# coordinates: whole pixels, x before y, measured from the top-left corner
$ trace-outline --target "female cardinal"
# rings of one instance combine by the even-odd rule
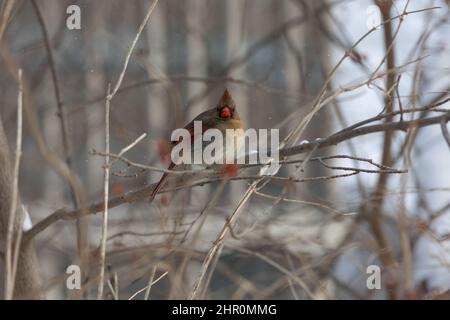
[[[194,143],[194,139],[198,139],[200,137],[194,137],[194,121],[202,121],[202,133],[209,129],[218,129],[222,134],[224,145],[226,142],[226,129],[244,129],[244,125],[240,119],[237,111],[235,103],[227,89],[226,88],[216,107],[208,110],[200,114],[183,128],[186,129],[191,133],[191,147]],[[171,173],[166,172],[155,187],[150,196],[150,202],[152,202],[156,195],[166,182],[170,174]],[[239,148],[242,143],[242,136],[243,130],[236,130],[233,138],[237,140],[232,145],[235,150]],[[172,161],[167,170],[172,170],[176,166]],[[172,148],[180,142],[174,141],[171,145]]]

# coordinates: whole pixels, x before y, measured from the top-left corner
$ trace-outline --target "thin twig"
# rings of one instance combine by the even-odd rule
[[[152,272],[150,276],[146,291],[145,290],[144,300],[148,300],[150,294],[151,288],[153,284],[153,280],[157,269],[157,265],[155,265],[152,270]]]
[[[97,299],[101,301],[103,294],[104,283],[105,267],[106,245],[107,238],[108,216],[109,183],[110,172],[109,159],[108,155],[105,157],[104,178],[104,209],[102,229],[102,234],[100,248],[100,273]],[[105,106],[105,151],[107,155],[110,151],[110,99],[109,99],[111,87],[109,83],[108,87],[107,96]]]
[[[109,241],[116,238],[126,236],[126,235],[140,237],[151,237],[155,236],[172,235],[170,236],[178,235],[184,233],[184,231],[171,231],[151,232],[147,233],[131,231],[124,231],[117,233],[110,236],[107,240]]]
[[[135,37],[127,53],[125,61],[121,72],[119,76],[119,78],[113,89],[112,93],[108,94],[108,97],[110,101],[115,95],[119,89],[123,80],[127,67],[134,49],[140,36],[140,35],[145,27],[151,16],[151,15],[155,8],[159,0],[155,0],[150,7],[144,19],[141,24]]]
[[[287,197],[281,197],[281,201],[300,204],[311,206],[314,206],[331,212],[335,215],[351,215],[355,212],[342,212],[324,204],[316,202],[302,200],[286,198]],[[259,191],[255,191],[255,194],[262,197],[274,200],[278,200],[278,197],[269,194],[263,193]]]
[[[241,247],[233,246],[235,245],[226,244],[226,246],[232,249],[258,258],[272,266],[287,276],[292,280],[299,284],[300,286],[311,299],[316,300],[317,298],[316,296],[307,285],[301,278],[278,263],[261,253],[254,251],[249,250],[245,248]]]
[[[449,147],[450,149],[450,136],[449,132],[447,128],[447,121],[444,120],[446,119],[442,119],[440,123],[441,129],[443,136]]]
[[[101,268],[97,299],[101,300],[103,294],[104,280],[104,273],[106,248],[107,234],[108,208],[109,188],[109,177],[110,165],[109,161],[110,145],[109,129],[110,107],[111,101],[119,89],[125,75],[131,56],[139,38],[159,0],[155,0],[149,8],[145,17],[141,24],[127,53],[125,61],[121,72],[112,92],[111,91],[111,87],[109,84],[106,99],[105,124],[105,141],[106,147],[104,187],[104,210],[102,234],[101,246],[100,250],[101,260],[100,266]],[[130,149],[146,136],[142,135],[137,140],[127,147],[122,150],[120,155],[123,154]]]
[[[383,266],[391,272],[396,263],[396,259],[392,251],[390,241],[386,234],[383,224],[383,215],[382,211],[384,199],[383,195],[389,176],[383,173],[379,175],[374,194],[378,196],[378,200],[367,204],[365,210],[368,216],[368,220],[377,244],[380,253],[379,258]],[[394,43],[403,22],[403,18],[401,18],[394,33],[392,31],[392,20],[383,25],[385,53],[382,60],[372,74],[375,75],[386,60],[386,70],[395,70],[395,56]],[[386,112],[389,113],[393,112],[394,98],[393,91],[396,85],[394,72],[386,75],[385,93],[385,100]],[[382,163],[386,165],[392,165],[392,156],[391,152],[393,139],[393,131],[387,129],[384,133],[383,142]],[[384,19],[389,19],[393,1],[388,2],[375,0],[375,3],[379,8]],[[397,299],[397,283],[395,278],[392,283],[388,288],[387,292],[390,299]],[[388,124],[392,123],[392,117],[385,117],[385,123]],[[405,13],[409,4],[409,0],[404,5],[403,13]]]
[[[402,100],[400,96],[399,89],[400,82],[401,78],[401,74],[400,74],[397,79],[395,87],[397,97],[398,101],[399,108],[400,114],[400,120],[403,121],[403,109]]]
[[[22,75],[22,69],[19,69],[18,74],[18,83],[19,87],[18,94],[17,119],[17,132],[16,143],[15,158],[13,172],[13,178],[11,202],[10,210],[8,220],[8,228],[7,228],[5,268],[6,273],[5,280],[6,281],[5,288],[5,299],[8,300],[12,299],[14,290],[15,278],[15,271],[17,267],[17,260],[19,248],[16,244],[16,248],[13,255],[13,244],[19,242],[22,234],[22,225],[20,224],[15,226],[18,201],[18,185],[20,161],[22,150],[22,134],[23,112],[23,98]],[[17,238],[14,243],[14,232],[17,228]],[[21,222],[22,218],[18,220]]]
[[[115,272],[114,275],[114,288],[111,282],[111,279],[108,279],[107,282],[109,288],[115,300],[119,300],[118,283],[118,279],[117,272]]]
[[[233,227],[244,205],[248,201],[256,187],[259,182],[265,178],[261,177],[252,183],[242,197],[239,203],[233,213],[229,216],[222,229],[215,241],[213,245],[208,252],[199,271],[190,294],[189,299],[193,300],[198,298],[199,293],[204,291],[203,283],[206,276],[209,270],[210,275],[213,271],[212,267],[210,271],[210,265],[215,265],[218,259],[223,248],[223,243],[228,232],[230,228],[230,226]]]
[[[11,19],[13,8],[14,8],[15,0],[5,0],[7,1],[3,1],[0,10],[1,18],[2,18],[0,22],[0,41],[1,41],[4,34]]]
[[[63,104],[62,100],[59,86],[59,82],[56,70],[56,66],[53,54],[49,36],[48,31],[46,27],[44,19],[38,5],[37,6],[36,0],[32,0],[32,4],[35,10],[38,21],[41,27],[42,32],[44,40],[45,48],[47,52],[48,60],[49,65],[53,84],[55,93],[55,97],[57,106],[57,115],[60,121],[61,133],[62,140],[63,144],[63,152],[67,166],[71,169],[71,160],[70,155],[68,133],[66,121],[65,116],[63,110]],[[77,207],[77,203],[74,189],[71,189],[71,195],[74,207]]]
[[[86,199],[84,189],[80,180],[67,165],[65,161],[60,159],[59,155],[51,148],[48,145],[44,137],[37,114],[32,102],[30,90],[25,77],[22,79],[23,91],[23,108],[28,127],[30,131],[30,135],[35,141],[41,156],[54,171],[62,178],[69,183],[71,187],[75,192],[77,198],[78,208],[78,212],[77,219],[82,220],[81,218],[86,216]],[[0,53],[6,62],[6,66],[12,75],[14,70],[20,68],[13,58],[7,46],[0,46]],[[87,250],[79,250],[80,264],[83,270],[85,270],[84,266],[87,265]],[[80,243],[81,241],[88,242],[87,233],[85,238],[77,235],[78,241],[78,248],[85,248],[84,244]],[[24,238],[22,242],[22,246],[27,246],[29,243],[24,232]]]
[[[144,133],[141,135],[134,141],[127,146],[122,149],[117,156],[119,158],[124,155],[124,154],[135,146],[147,136],[147,135],[148,134]],[[112,165],[114,162],[110,164]]]
[[[168,271],[165,272],[155,280],[150,283],[150,284],[139,290],[134,293],[128,300],[132,300],[140,293],[147,290],[150,286],[152,286],[158,282],[164,277],[168,274]]]

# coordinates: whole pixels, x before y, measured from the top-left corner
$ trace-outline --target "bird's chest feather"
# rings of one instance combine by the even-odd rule
[[[192,147],[191,152],[193,157],[197,153],[206,156],[213,154],[209,157],[216,160],[213,162],[220,163],[225,163],[226,154],[235,154],[231,157],[236,159],[237,152],[244,144],[245,134],[243,128],[243,123],[239,120],[232,119],[227,121],[219,121],[215,120],[213,126],[210,125],[210,121],[203,121],[202,126],[202,130],[191,136],[192,140]],[[217,131],[208,133],[208,129],[216,129]]]

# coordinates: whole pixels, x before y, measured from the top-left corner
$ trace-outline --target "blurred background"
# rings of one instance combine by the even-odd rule
[[[248,128],[280,128],[281,140],[306,115],[325,84],[328,93],[336,94],[313,118],[299,140],[313,140],[326,137],[353,124],[386,111],[424,107],[448,98],[450,86],[449,6],[447,1],[255,0],[159,0],[134,49],[120,89],[111,102],[111,153],[117,153],[145,132],[148,136],[124,155],[136,163],[166,168],[159,151],[160,142],[169,140],[171,131],[217,103],[225,87],[229,89]],[[359,173],[353,176],[300,182],[273,180],[258,189],[245,205],[232,236],[228,235],[219,257],[207,275],[208,282],[199,297],[210,299],[364,299],[437,298],[450,289],[450,150],[438,124],[410,131],[392,133],[389,162],[385,163],[386,140],[383,132],[357,137],[298,158],[341,155],[361,157],[399,169],[408,169],[408,174]],[[105,100],[108,84],[115,85],[133,40],[152,2],[111,0],[81,1],[49,0],[24,1],[1,1],[0,116],[12,155],[15,146],[17,109],[17,68],[23,68],[23,80],[47,150],[42,148],[28,122],[29,114],[25,112],[19,187],[21,199],[34,225],[60,208],[76,208],[73,191],[44,154],[49,151],[64,161],[79,179],[88,204],[103,201],[104,158],[91,150],[104,151]],[[182,189],[149,202],[145,199],[110,209],[109,218],[104,299],[128,299],[154,279],[160,279],[151,287],[150,299],[187,299],[206,255],[247,188],[249,180],[237,180]],[[50,299],[73,299],[76,295],[66,287],[67,267],[78,262],[76,221],[57,221],[34,238],[42,292]],[[156,183],[162,174],[117,162],[111,168],[110,191],[112,197]],[[102,218],[100,213],[87,217],[89,266],[87,270],[85,299],[95,297]],[[311,161],[299,171],[299,163],[283,166],[277,175],[282,177],[313,178],[346,173]],[[80,30],[67,28],[68,6],[75,4],[80,7]],[[380,267],[381,288],[368,288],[368,266]],[[386,25],[368,32],[387,17],[395,17],[405,12],[413,12],[389,23],[393,42],[386,45]],[[369,164],[350,159],[330,159],[327,165],[372,168]],[[404,114],[405,120],[433,116],[430,111]],[[350,54],[329,79],[329,74],[346,52]],[[218,189],[220,193],[213,206],[207,205]],[[144,299],[144,290],[132,298]],[[352,47],[367,32],[362,42]]]

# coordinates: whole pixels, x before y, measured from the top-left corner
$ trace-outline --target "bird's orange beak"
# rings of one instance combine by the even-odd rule
[[[220,111],[220,117],[226,119],[231,117],[231,111],[229,107],[228,106],[224,106]]]

